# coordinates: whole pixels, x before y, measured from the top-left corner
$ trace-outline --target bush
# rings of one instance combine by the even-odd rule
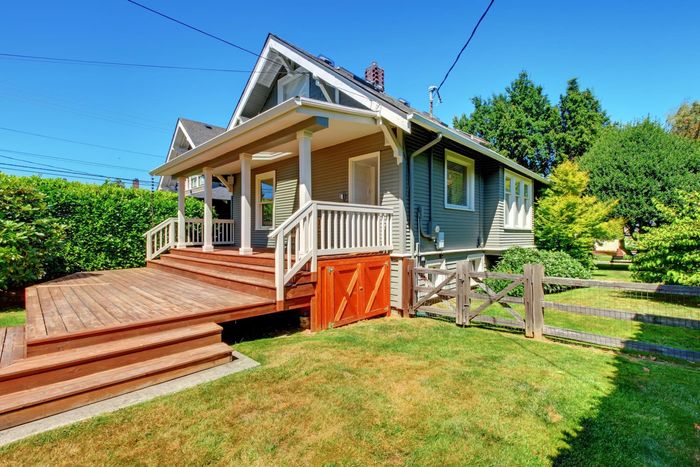
[[[692,192],[686,193],[676,192],[677,200],[669,206],[656,202],[656,208],[661,212],[666,223],[658,227],[649,229],[639,237],[637,246],[638,250],[630,267],[633,278],[647,282],[661,282],[673,284],[700,286],[700,192]]]
[[[525,264],[543,264],[546,276],[591,279],[591,272],[579,262],[564,252],[549,251],[516,247],[512,247],[505,252],[492,271],[513,274],[523,274]],[[508,280],[502,280],[488,279],[487,284],[496,291],[500,291],[512,282]],[[544,284],[544,293],[555,293],[567,290],[568,286]],[[523,286],[519,286],[508,295],[515,296],[523,296]]]
[[[16,288],[43,278],[46,274],[46,262],[59,244],[63,233],[62,227],[58,221],[51,217],[43,196],[27,179],[19,177],[11,177],[0,174],[0,291]]]
[[[142,267],[145,263],[145,232],[153,226],[177,214],[177,197],[175,193],[128,189],[111,184],[97,185],[36,177],[16,177],[0,174],[0,185],[5,191],[0,194],[0,216],[21,212],[36,220],[30,223],[17,219],[2,219],[20,224],[5,222],[0,226],[1,275],[11,270],[16,279],[10,287],[26,285],[42,277],[53,278],[80,271]],[[203,217],[203,205],[199,199],[186,198],[186,215],[190,217]],[[58,219],[65,234],[62,241],[54,240],[49,231],[57,225],[53,219]],[[16,257],[22,257],[24,262],[20,262]]]

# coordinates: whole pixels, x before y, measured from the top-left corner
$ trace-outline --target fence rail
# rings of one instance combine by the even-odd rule
[[[700,319],[635,312],[605,307],[562,303],[554,297],[545,297],[545,286],[552,285],[580,288],[612,289],[619,292],[653,294],[665,297],[700,297],[700,287],[575,279],[544,276],[543,265],[525,265],[523,274],[513,274],[472,271],[470,262],[459,262],[455,270],[409,267],[411,281],[410,286],[409,312],[414,315],[419,312],[454,319],[459,326],[477,323],[523,330],[526,337],[540,338],[544,336],[558,339],[640,352],[657,353],[665,356],[700,362],[700,352],[644,341],[610,336],[553,326],[545,325],[545,309],[586,316],[592,319],[601,318],[611,319],[693,330],[700,330]],[[512,319],[483,314],[494,304],[498,304],[511,315]],[[506,284],[497,291],[491,288],[487,279],[493,279]],[[523,286],[523,297],[510,295],[514,290]],[[510,305],[524,311],[523,315]]]

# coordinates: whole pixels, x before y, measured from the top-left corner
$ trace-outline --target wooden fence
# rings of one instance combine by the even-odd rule
[[[657,294],[667,296],[700,298],[700,287],[589,280],[545,276],[543,266],[538,264],[525,265],[523,274],[512,274],[472,271],[470,261],[458,262],[455,270],[425,268],[409,266],[407,269],[411,278],[406,294],[410,315],[420,313],[454,319],[456,324],[464,326],[477,323],[517,329],[521,329],[526,337],[535,338],[549,337],[590,344],[642,352],[656,353],[671,357],[700,362],[700,352],[630,339],[626,339],[545,325],[545,310],[550,309],[562,312],[588,316],[592,319],[605,318],[696,330],[700,330],[700,319],[637,312],[558,302],[545,296],[545,286],[551,285],[578,288],[611,289],[622,292]],[[496,302],[508,313],[511,319],[482,314]],[[488,285],[487,279],[493,279],[507,285],[497,291]],[[523,286],[523,297],[508,295],[519,286]],[[512,305],[524,308],[522,315]]]

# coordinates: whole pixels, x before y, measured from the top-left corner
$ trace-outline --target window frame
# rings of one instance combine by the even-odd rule
[[[277,83],[277,98],[278,104],[279,104],[295,96],[290,96],[285,99],[285,87],[295,80],[299,80],[303,81],[302,91],[306,91],[300,93],[301,96],[306,97],[309,95],[310,89],[310,83],[308,75],[303,73],[289,73],[279,79]]]
[[[504,228],[509,230],[532,231],[533,226],[534,206],[534,183],[532,179],[504,169],[503,190],[504,212],[503,211]],[[506,190],[508,178],[511,180],[510,191]],[[515,189],[517,184],[520,188],[518,194]],[[510,194],[510,203],[507,202]],[[515,219],[511,223],[511,217]]]
[[[445,150],[444,165],[444,205],[445,209],[449,209],[467,211],[474,211],[475,183],[475,163],[473,159],[450,150]],[[465,193],[467,204],[463,205],[452,204],[448,202],[448,161],[462,166],[467,169],[467,173]]]
[[[275,227],[275,216],[276,182],[276,171],[263,172],[265,173],[256,174],[255,179],[255,230],[273,230]],[[272,201],[263,203],[261,198],[262,194],[261,185],[261,181],[272,178],[273,194]],[[272,204],[272,226],[266,226],[262,225],[262,208],[263,204]]]

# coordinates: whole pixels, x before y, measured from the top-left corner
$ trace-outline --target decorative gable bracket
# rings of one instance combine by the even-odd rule
[[[397,134],[394,134],[393,130],[379,117],[378,122],[384,134],[385,138],[385,143],[392,148],[394,157],[395,157],[397,165],[402,163],[404,158],[403,144],[402,143],[403,135],[401,130],[397,128]]]

